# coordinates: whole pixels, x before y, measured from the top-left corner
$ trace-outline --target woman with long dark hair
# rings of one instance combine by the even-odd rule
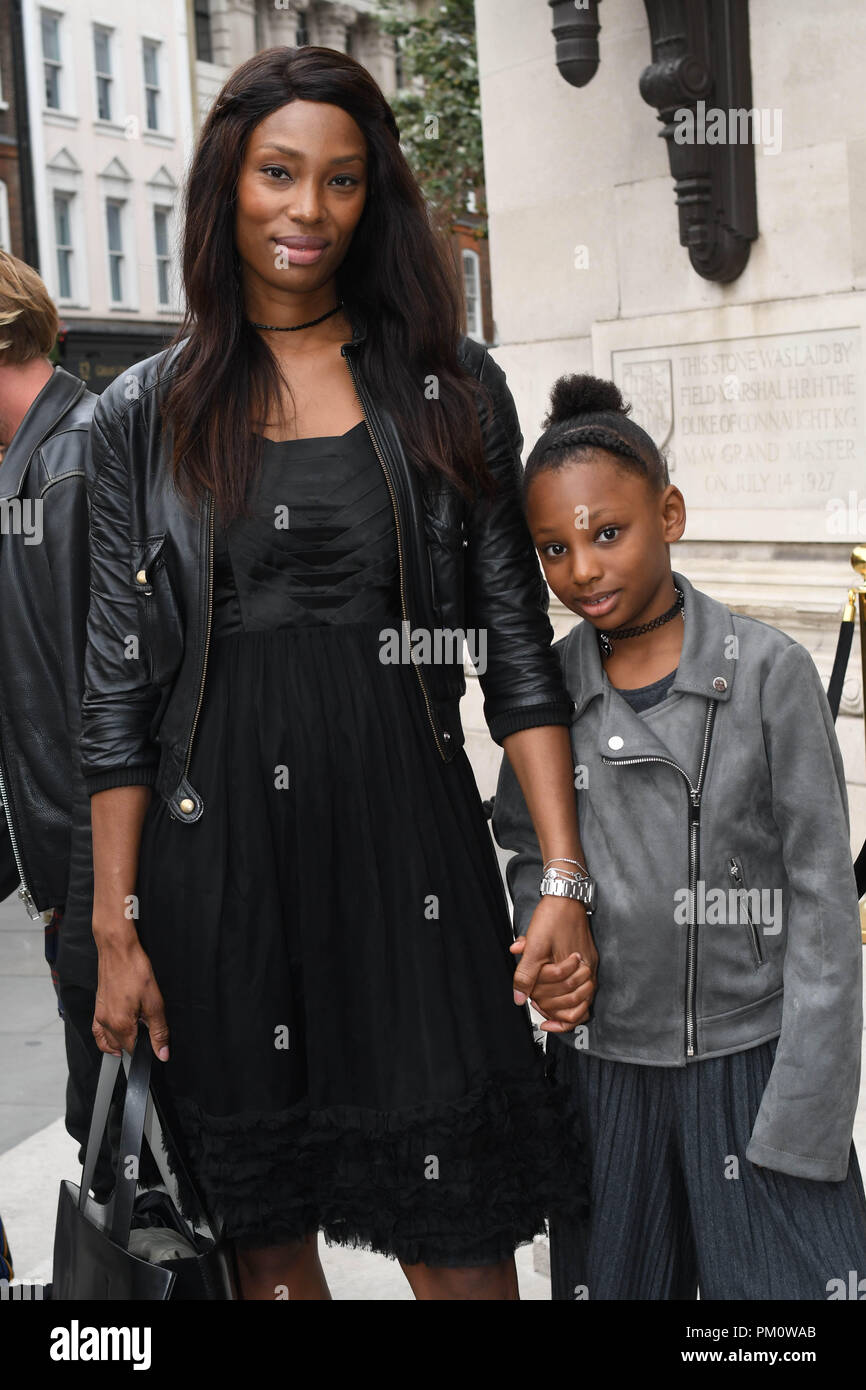
[[[131,1048],[139,1017],[147,1023],[200,1188],[236,1246],[243,1298],[328,1298],[316,1236],[397,1256],[418,1298],[516,1298],[513,1249],[543,1230],[546,1211],[580,1203],[576,1158],[563,1148],[552,1088],[525,1002],[537,998],[549,1030],[568,1031],[587,1016],[595,969],[574,803],[568,730],[571,708],[550,643],[547,594],[518,499],[520,430],[504,374],[483,348],[460,335],[458,280],[400,149],[395,117],[368,72],[342,52],[309,46],[262,51],[231,74],[203,125],[189,176],[182,238],[186,315],[171,346],[111,383],[96,408],[89,465],[92,577],[81,750],[92,805],[99,984],[93,1031],[104,1052]],[[459,721],[463,668],[462,631],[481,680],[486,724],[515,765],[556,890],[540,898],[516,972],[507,903]]]

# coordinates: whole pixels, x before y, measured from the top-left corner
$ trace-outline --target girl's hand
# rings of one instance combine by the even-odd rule
[[[523,1005],[528,997],[539,1002],[539,1009],[549,1024],[542,1031],[568,1031],[587,1018],[596,987],[598,955],[591,933],[584,905],[574,900],[545,895],[540,901],[532,917],[527,933],[514,942],[510,949],[513,954],[522,956],[513,980],[515,1004]]]
[[[596,987],[589,965],[573,955],[560,965],[543,965],[530,1002],[546,1021],[541,1027],[543,1031],[567,1032],[588,1019]]]
[[[169,1060],[169,1034],[163,999],[154,977],[149,960],[135,932],[127,932],[108,938],[98,938],[98,983],[92,1032],[97,1045],[101,1051],[117,1056],[124,1050],[131,1054],[137,1037],[139,1017],[147,1024],[153,1050],[161,1061]]]

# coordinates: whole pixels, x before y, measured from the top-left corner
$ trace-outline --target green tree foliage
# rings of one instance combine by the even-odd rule
[[[442,0],[419,18],[403,0],[380,0],[376,19],[381,30],[395,38],[401,55],[403,87],[389,99],[400,129],[401,145],[426,197],[433,223],[445,232],[466,218],[468,197],[474,191],[479,225],[472,230],[478,239],[487,235],[481,119],[473,0]]]

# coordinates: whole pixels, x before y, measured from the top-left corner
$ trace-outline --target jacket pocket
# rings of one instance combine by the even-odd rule
[[[166,535],[158,535],[133,544],[130,551],[132,585],[140,604],[140,629],[148,665],[148,675],[152,684],[159,686],[166,685],[178,669],[183,652],[183,627],[176,597],[166,563]]]
[[[758,929],[752,915],[747,886],[745,882],[741,860],[732,854],[729,858],[729,872],[737,890],[742,891],[741,901],[745,908],[746,918],[745,927],[749,941],[754,963],[756,970],[764,964],[764,957]]]

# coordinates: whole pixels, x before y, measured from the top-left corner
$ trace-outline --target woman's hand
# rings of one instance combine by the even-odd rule
[[[99,958],[98,983],[92,1033],[100,1050],[118,1057],[123,1049],[131,1054],[137,1037],[139,1017],[147,1024],[154,1053],[163,1061],[168,1059],[169,1032],[166,1021],[164,1003],[128,908],[138,900],[135,895],[142,826],[152,795],[151,786],[135,784],[106,789],[91,796],[91,808],[94,885],[92,931]]]
[[[546,1020],[542,1031],[570,1032],[588,1017],[596,986],[598,955],[591,933],[584,905],[574,900],[544,895],[534,912],[525,936],[518,937],[509,950],[521,958],[513,980],[515,1003],[523,1005],[528,997]]]
[[[119,1057],[122,1049],[131,1054],[137,1037],[139,1017],[147,1024],[153,1050],[161,1061],[169,1060],[169,1031],[166,1020],[164,1002],[146,954],[135,931],[126,931],[97,937],[99,962],[97,991],[92,1033],[100,1050]]]

